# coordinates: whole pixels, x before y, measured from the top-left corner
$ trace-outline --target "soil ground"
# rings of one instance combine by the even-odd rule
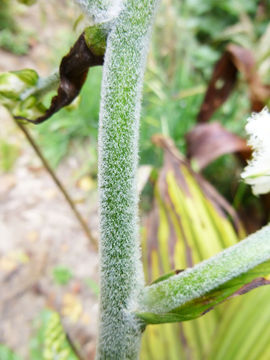
[[[0,343],[8,345],[25,359],[29,358],[28,345],[36,330],[33,323],[43,309],[47,307],[60,311],[65,329],[74,343],[78,344],[83,358],[92,359],[94,355],[97,329],[97,295],[89,283],[98,283],[98,273],[97,254],[65,200],[16,125],[5,109],[0,108],[0,138],[5,139],[10,143],[14,143],[20,150],[20,154],[12,170],[6,173],[0,173],[0,321]],[[54,43],[56,36],[64,31],[71,31],[72,25],[71,21],[78,12],[73,6],[66,5],[71,1],[58,1],[59,11],[55,13],[55,1],[43,1],[23,13],[21,24],[31,24],[31,30],[39,34],[34,40],[29,54],[19,57],[4,51],[0,50],[0,71],[15,70],[28,67],[36,69],[42,76],[48,74],[52,66],[49,61],[50,56],[49,45]],[[76,203],[81,213],[86,220],[94,236],[98,238],[97,211],[97,194],[95,189],[87,192],[76,185],[73,176],[80,165],[80,159],[74,154],[62,162],[57,170],[57,174]],[[53,276],[53,270],[59,266],[63,266],[71,270],[72,278],[66,285],[59,285]]]

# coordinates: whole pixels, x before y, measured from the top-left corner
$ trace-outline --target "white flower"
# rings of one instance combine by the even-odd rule
[[[247,166],[244,170],[241,176],[247,184],[252,185],[252,190],[255,195],[264,194],[270,192],[270,113],[266,107],[259,113],[255,113],[249,118],[246,126],[246,130],[249,136],[248,144],[252,147],[253,151],[253,155]]]

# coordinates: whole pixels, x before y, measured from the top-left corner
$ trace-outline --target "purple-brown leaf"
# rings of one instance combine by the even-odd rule
[[[233,153],[240,153],[242,158],[246,159],[250,157],[251,151],[245,140],[227,130],[220,124],[216,122],[212,122],[214,123],[200,124],[196,126],[186,135],[187,147],[188,150],[187,155],[189,159],[195,160],[199,171],[201,170],[213,161],[224,154]]]
[[[212,77],[209,83],[207,91],[198,116],[198,121],[202,123],[208,121],[216,110],[226,101],[235,87],[237,79],[237,74],[241,73],[249,88],[250,99],[251,103],[251,110],[256,111],[260,111],[264,106],[266,101],[270,96],[270,86],[263,84],[257,72],[255,59],[251,51],[242,47],[232,44],[227,46],[226,50],[216,65],[213,72]]]
[[[51,104],[44,114],[36,119],[29,119],[18,116],[17,119],[23,119],[35,124],[39,124],[45,121],[55,113],[65,106],[69,105],[79,94],[82,87],[86,79],[90,67],[101,65],[103,64],[104,56],[102,55],[96,56],[87,45],[84,37],[84,33],[82,33],[68,54],[62,59],[59,70],[60,77],[60,81],[57,93],[57,95],[52,98]]]

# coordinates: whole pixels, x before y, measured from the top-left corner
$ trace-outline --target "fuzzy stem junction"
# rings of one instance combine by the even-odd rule
[[[138,310],[138,314],[142,313],[163,314],[176,311],[181,306],[206,294],[233,279],[253,269],[257,266],[270,260],[270,226],[268,225],[240,242],[232,247],[228,248],[209,259],[204,261],[193,267],[177,275],[169,277],[168,279],[144,288],[142,297],[140,299],[141,302]]]
[[[100,255],[101,294],[100,299],[100,318],[99,341],[96,359],[107,359],[117,360],[138,358],[141,334],[141,324],[132,312],[137,306],[138,298],[144,286],[138,235],[138,226],[137,209],[138,199],[136,185],[136,179],[138,156],[138,136],[142,85],[151,28],[153,17],[158,0],[126,0],[123,9],[114,24],[108,36],[103,73],[102,96],[100,116],[99,141],[99,180],[100,202],[100,228],[101,232]]]
[[[99,24],[105,22],[110,21],[115,18],[116,18],[120,11],[123,0],[75,0],[75,2],[79,4],[88,17],[93,19],[94,23]]]

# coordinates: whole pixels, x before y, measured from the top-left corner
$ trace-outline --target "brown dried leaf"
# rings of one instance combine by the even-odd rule
[[[219,107],[226,101],[233,89],[235,85],[237,77],[237,69],[233,63],[231,57],[230,53],[226,51],[219,61],[217,63],[215,67],[203,102],[198,116],[198,122],[206,122]]]
[[[63,107],[68,105],[78,96],[87,76],[89,68],[95,66],[103,64],[104,56],[102,55],[96,56],[87,45],[85,40],[84,33],[82,33],[68,54],[62,59],[59,70],[60,78],[60,83],[58,89],[57,95],[53,97],[49,108],[45,113],[45,114],[33,120],[18,116],[16,119],[23,119],[35,124],[40,124],[46,120]]]
[[[231,54],[232,61],[240,73],[242,73],[249,87],[250,96],[251,104],[251,110],[256,111],[260,111],[264,106],[266,101],[270,96],[270,86],[263,84],[256,69],[256,63],[252,53],[250,50],[232,44],[227,47],[227,51]]]
[[[256,65],[255,60],[251,51],[242,47],[232,44],[228,45],[224,54],[217,63],[215,67],[203,102],[198,117],[198,122],[207,122],[215,111],[225,102],[233,90],[237,79],[237,73],[242,73],[243,76],[248,85],[250,94],[251,108],[254,111],[260,111],[263,107],[266,101],[270,96],[270,86],[262,83],[256,69]]]
[[[189,159],[195,160],[199,170],[203,169],[205,167],[220,156],[230,153],[240,153],[242,158],[246,159],[250,158],[251,150],[244,139],[230,132],[217,122],[205,124],[200,124],[194,127],[186,136],[187,145],[188,151],[187,155]]]

